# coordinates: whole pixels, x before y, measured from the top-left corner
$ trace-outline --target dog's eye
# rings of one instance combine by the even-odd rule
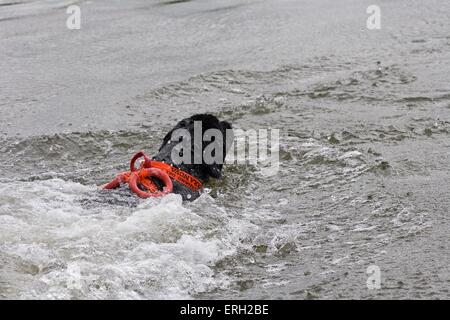
[[[179,156],[182,157],[183,157],[183,151],[182,149],[179,153]]]

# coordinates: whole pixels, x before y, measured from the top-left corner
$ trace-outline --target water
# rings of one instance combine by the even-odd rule
[[[0,80],[0,171],[0,298],[121,298],[127,299],[180,298],[331,299],[354,298],[449,298],[449,164],[450,96],[449,91],[450,5],[442,1],[382,1],[382,30],[372,31],[365,29],[367,1],[359,1],[215,1],[78,1],[82,11],[82,30],[70,31],[65,28],[67,2],[33,1],[0,6],[1,67]],[[163,136],[180,118],[208,110],[239,128],[280,128],[280,168],[277,175],[266,177],[263,165],[228,165],[221,181],[211,182],[199,200],[186,204],[175,194],[162,199],[140,200],[120,192],[100,193],[97,187],[125,168],[130,156],[140,149],[155,153]],[[381,269],[381,290],[368,290],[366,269],[373,264]]]

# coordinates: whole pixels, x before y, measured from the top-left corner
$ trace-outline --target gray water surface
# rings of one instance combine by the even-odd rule
[[[0,298],[117,298],[148,299],[157,298],[346,299],[448,299],[450,295],[449,219],[450,99],[450,3],[443,1],[380,1],[382,29],[368,31],[366,8],[374,2],[358,0],[278,1],[143,1],[1,1],[0,11]],[[280,128],[280,168],[277,176],[264,176],[262,165],[227,165],[222,180],[209,184],[205,194],[195,203],[183,204],[175,194],[160,200],[140,200],[118,193],[100,194],[97,187],[125,168],[133,153],[141,149],[154,154],[166,132],[182,117],[206,111],[232,122],[235,128]],[[74,2],[81,7],[81,30],[66,29],[66,7]],[[368,290],[366,269],[374,264],[381,269],[381,289]]]

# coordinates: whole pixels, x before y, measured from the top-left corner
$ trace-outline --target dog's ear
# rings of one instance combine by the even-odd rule
[[[206,167],[206,171],[208,174],[210,176],[216,179],[222,178],[221,177],[223,164],[212,164],[210,165],[205,165]]]
[[[223,141],[222,139],[223,147],[223,158],[221,163],[216,163],[209,165],[205,165],[207,173],[213,178],[218,179],[221,177],[223,165],[224,164],[226,155],[232,144],[234,139],[234,136],[232,130],[231,124],[225,121],[219,123],[219,129],[222,133]]]
[[[224,151],[223,153],[225,159],[227,153],[231,147],[233,143],[234,139],[234,135],[231,124],[230,123],[226,121],[222,121],[219,125],[220,125],[220,129],[223,135],[224,139]]]

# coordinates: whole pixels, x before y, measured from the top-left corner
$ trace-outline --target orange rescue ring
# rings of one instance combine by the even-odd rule
[[[143,198],[156,197],[160,197],[164,196],[173,191],[173,184],[168,174],[162,170],[155,168],[146,168],[140,169],[137,173],[134,167],[134,161],[138,158],[142,156],[139,152],[133,159],[131,166],[135,170],[131,172],[129,179],[129,183],[130,189],[140,197]],[[142,190],[137,186],[138,180],[141,181],[150,177],[154,177],[160,179],[164,184],[163,190],[156,192],[147,192]]]
[[[128,184],[132,192],[136,193],[140,198],[161,197],[173,192],[173,184],[171,179],[175,180],[179,183],[196,192],[202,188],[202,181],[186,172],[179,169],[169,164],[163,162],[151,160],[142,150],[134,155],[130,163],[130,171],[121,173],[116,176],[113,181],[103,186],[103,189],[114,189],[118,187],[122,184]],[[151,179],[153,177],[158,178],[164,185],[163,190],[159,192],[157,184]],[[145,160],[141,164],[138,170],[135,165],[138,158],[142,158]],[[148,190],[145,191],[139,188],[138,185]]]

